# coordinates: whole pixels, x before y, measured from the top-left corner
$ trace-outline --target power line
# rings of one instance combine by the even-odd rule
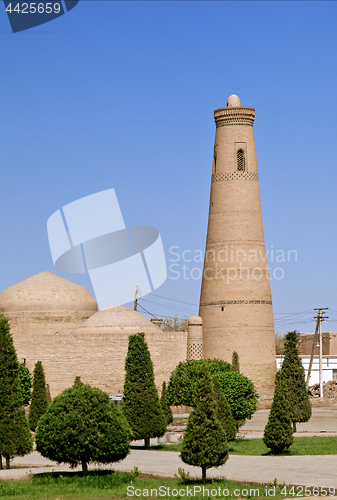
[[[150,301],[151,300],[145,299],[140,299],[138,300],[144,301],[148,303],[150,303],[158,306],[163,307],[170,309],[188,313],[192,311],[190,310],[184,309],[169,305],[162,304]]]
[[[199,304],[194,304],[182,301],[179,300],[166,297],[157,295],[158,294],[151,293],[149,295],[165,299],[180,303],[181,303],[194,306],[197,307],[199,307]]]

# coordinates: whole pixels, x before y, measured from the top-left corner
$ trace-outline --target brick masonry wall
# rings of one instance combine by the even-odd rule
[[[66,332],[54,334],[49,327],[44,328],[44,324],[30,323],[29,328],[29,335],[12,328],[15,347],[20,361],[25,358],[28,367],[32,373],[37,360],[41,360],[45,370],[47,381],[50,385],[52,398],[72,386],[76,376],[80,376],[82,381],[111,394],[116,394],[119,389],[123,393],[124,378],[125,374],[124,367],[128,346],[128,334],[105,333],[92,335]],[[160,393],[163,381],[168,381],[172,372],[180,361],[186,361],[187,337],[187,332],[161,332],[158,328],[158,333],[149,333],[144,336],[148,344],[154,366],[155,382]]]

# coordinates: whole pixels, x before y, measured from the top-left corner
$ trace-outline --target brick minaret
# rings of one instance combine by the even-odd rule
[[[227,107],[215,110],[216,133],[213,159],[208,228],[201,293],[199,314],[203,321],[203,358],[219,358],[230,362],[234,350],[238,352],[241,372],[252,380],[260,396],[259,407],[270,407],[273,396],[276,365],[273,316],[270,285],[263,230],[256,156],[253,126],[255,112],[254,108],[242,107],[238,97],[233,95],[228,98]]]

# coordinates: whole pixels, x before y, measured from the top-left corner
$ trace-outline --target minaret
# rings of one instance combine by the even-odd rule
[[[216,128],[212,173],[208,227],[199,312],[203,322],[203,358],[218,358],[230,362],[234,350],[238,352],[241,372],[253,381],[259,396],[259,408],[270,407],[273,398],[276,363],[273,316],[270,284],[263,229],[253,125],[255,114],[254,108],[242,107],[238,96],[232,95],[228,99],[226,108],[217,109],[214,113]]]

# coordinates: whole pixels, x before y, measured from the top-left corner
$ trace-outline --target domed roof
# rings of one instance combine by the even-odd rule
[[[89,291],[81,286],[49,272],[41,272],[13,286],[6,289],[0,293],[0,307],[4,312],[25,311],[75,311],[82,310],[95,312],[97,309],[97,305],[93,297]]]
[[[229,96],[227,100],[227,107],[241,107],[241,104],[240,99],[237,95],[233,94],[234,95]]]
[[[152,323],[141,314],[127,307],[123,306],[114,305],[101,310],[90,317],[74,330],[74,333],[112,333],[114,332],[119,333],[133,334],[141,332],[147,333],[152,332],[156,333],[160,332],[159,328]]]
[[[188,318],[188,325],[198,325],[198,326],[202,324],[202,318],[199,316],[192,316]]]

